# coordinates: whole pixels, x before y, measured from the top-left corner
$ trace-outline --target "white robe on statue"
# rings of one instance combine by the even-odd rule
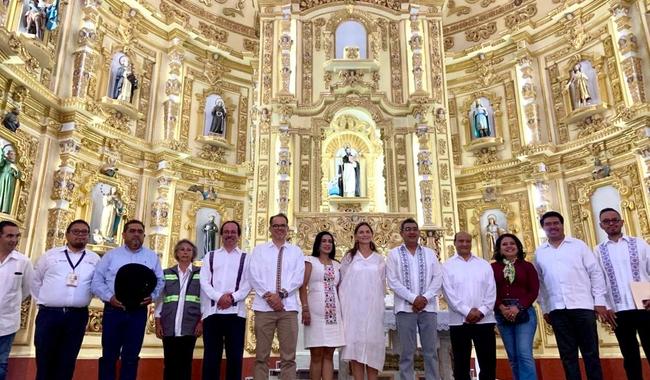
[[[342,351],[342,359],[346,361],[354,360],[381,371],[384,365],[386,345],[384,327],[384,314],[385,308],[384,297],[386,276],[385,271],[385,260],[381,255],[375,252],[365,259],[361,253],[357,252],[350,263],[348,255],[342,260],[341,269],[341,282],[339,290],[344,327],[345,345]]]
[[[343,179],[343,197],[355,197],[356,187],[356,174],[355,169],[358,163],[354,162],[350,162],[348,163],[344,163],[343,166],[342,181]]]

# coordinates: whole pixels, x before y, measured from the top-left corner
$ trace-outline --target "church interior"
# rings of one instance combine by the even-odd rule
[[[309,253],[316,233],[328,229],[336,237],[339,256],[352,245],[352,230],[359,221],[371,222],[379,250],[384,253],[400,243],[399,222],[412,215],[419,222],[425,243],[437,250],[442,261],[454,254],[453,234],[461,229],[473,235],[473,253],[490,260],[496,236],[509,231],[521,238],[529,258],[545,237],[537,218],[547,210],[563,213],[566,232],[593,247],[606,236],[598,226],[598,211],[608,206],[621,211],[627,234],[650,239],[650,0],[284,0],[3,0],[0,4],[0,200],[0,218],[17,222],[23,235],[18,248],[34,261],[47,249],[63,244],[66,225],[77,217],[91,223],[91,250],[102,253],[121,244],[121,225],[133,218],[144,221],[147,237],[144,243],[161,256],[164,268],[173,264],[172,246],[181,238],[195,241],[203,254],[219,245],[218,225],[232,219],[242,222],[241,246],[247,250],[268,239],[268,217],[280,212],[288,214],[292,241]],[[22,306],[21,324],[10,359],[10,379],[34,378],[33,332],[36,307],[29,299]],[[75,378],[95,378],[101,335],[102,304],[95,299]],[[563,373],[552,328],[541,317],[534,346],[540,378],[555,379]],[[142,379],[161,378],[162,350],[151,320],[146,333],[140,372]],[[603,324],[598,325],[605,378],[623,375],[622,359],[614,333]],[[245,369],[250,377],[255,343],[249,318],[245,351]],[[511,379],[503,344],[498,338],[499,379]],[[381,378],[396,378],[397,358],[387,360]],[[201,342],[195,352],[195,377],[200,375]]]

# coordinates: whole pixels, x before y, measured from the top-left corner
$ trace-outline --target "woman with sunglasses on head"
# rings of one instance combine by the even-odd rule
[[[350,370],[355,380],[364,380],[364,372],[369,380],[377,380],[379,372],[383,369],[385,357],[384,311],[385,311],[384,294],[386,286],[385,260],[377,251],[373,240],[373,230],[367,222],[361,222],[354,228],[354,246],[347,252],[342,261],[341,268],[341,284],[339,290],[344,321],[345,346],[342,351],[342,360],[350,362]]]
[[[495,316],[497,323],[497,327],[502,338],[513,374],[514,380],[537,380],[535,362],[533,355],[533,341],[537,325],[536,311],[532,305],[537,298],[539,290],[539,281],[537,272],[533,264],[525,260],[525,254],[522,243],[515,235],[507,233],[499,236],[495,243],[492,267],[494,273],[497,290],[497,294],[495,306]]]
[[[326,231],[319,232],[315,239],[311,256],[305,256],[305,274],[303,286],[299,289],[299,293],[302,306],[302,321],[304,325],[304,346],[310,350],[310,379],[315,380],[330,380],[334,378],[334,372],[333,357],[335,349],[344,345],[343,326],[340,303],[337,289],[340,279],[340,264],[335,258],[336,252],[334,239],[332,234]]]

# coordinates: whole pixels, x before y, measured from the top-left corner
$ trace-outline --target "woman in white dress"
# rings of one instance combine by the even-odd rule
[[[303,286],[299,290],[300,299],[302,304],[302,321],[304,325],[304,346],[310,349],[310,376],[312,380],[332,380],[334,375],[333,356],[336,348],[344,345],[343,327],[340,303],[337,290],[340,278],[340,264],[335,259],[336,250],[332,234],[324,230],[316,236],[313,247],[312,256],[305,257],[305,274]]]
[[[385,287],[385,260],[376,250],[376,246],[372,240],[373,232],[369,224],[361,221],[355,228],[354,236],[355,244],[344,256],[341,266],[341,284],[339,290],[343,318],[345,328],[344,332],[346,343],[342,351],[342,359],[349,362],[354,380],[363,380],[365,371],[368,380],[376,380],[379,372],[383,369],[385,357],[385,339],[383,318],[385,309],[384,297]]]

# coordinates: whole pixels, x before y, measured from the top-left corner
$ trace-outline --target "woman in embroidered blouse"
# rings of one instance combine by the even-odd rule
[[[302,321],[304,325],[304,346],[310,349],[310,377],[314,380],[318,379],[329,380],[333,379],[334,375],[333,355],[336,348],[344,345],[343,327],[340,304],[337,289],[340,279],[340,263],[335,260],[336,251],[334,239],[331,233],[323,231],[318,233],[315,239],[311,256],[305,257],[305,274],[303,286],[299,289],[299,293],[302,306]]]
[[[494,260],[492,264],[497,290],[497,294],[495,306],[495,316],[498,328],[504,344],[515,380],[537,380],[537,375],[532,350],[533,341],[537,325],[536,311],[532,305],[538,296],[539,288],[539,281],[537,272],[532,264],[524,259],[526,255],[521,242],[515,235],[507,233],[502,235],[496,240],[495,247]]]
[[[350,366],[354,380],[363,380],[365,371],[368,380],[376,380],[379,372],[383,369],[385,354],[385,339],[383,318],[385,309],[384,297],[386,276],[385,271],[385,260],[377,251],[373,239],[373,230],[367,222],[361,222],[354,229],[354,246],[346,254],[342,260],[341,269],[341,284],[339,290],[344,327],[345,343],[342,352],[342,359],[350,362]]]

